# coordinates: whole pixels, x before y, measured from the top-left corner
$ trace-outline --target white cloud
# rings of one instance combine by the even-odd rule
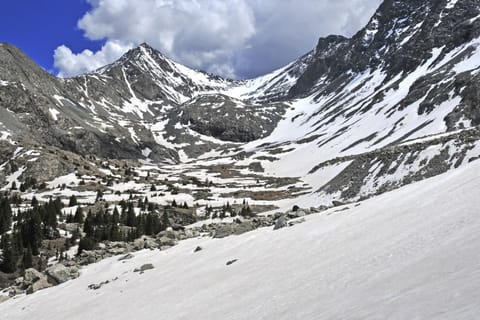
[[[381,0],[301,0],[291,1],[255,0],[88,0],[92,7],[78,23],[78,27],[84,31],[86,37],[92,40],[106,40],[106,45],[97,53],[86,51],[76,55],[64,46],[57,48],[55,55],[55,65],[63,75],[70,75],[99,67],[100,62],[109,63],[119,57],[118,51],[111,48],[127,50],[126,44],[148,43],[170,57],[189,66],[228,76],[248,77],[271,70],[282,65],[311,50],[315,45],[319,37],[333,33],[350,35],[364,25]]]
[[[59,77],[68,77],[76,75],[97,69],[116,60],[129,49],[133,47],[131,44],[127,44],[117,41],[108,41],[100,50],[95,53],[87,49],[77,54],[73,53],[69,48],[64,45],[58,47],[54,53],[54,65],[59,71]]]

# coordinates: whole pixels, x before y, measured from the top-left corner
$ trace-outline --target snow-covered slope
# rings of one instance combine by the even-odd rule
[[[73,319],[235,319],[475,319],[479,311],[479,279],[480,221],[478,217],[480,179],[478,175],[480,163],[473,163],[448,174],[410,185],[370,200],[343,208],[336,208],[309,217],[305,223],[281,230],[261,229],[243,235],[220,239],[201,238],[188,240],[166,251],[143,251],[136,253],[133,259],[119,262],[117,258],[111,258],[82,269],[80,278],[29,296],[16,297],[0,305],[0,313],[4,319],[36,319],[40,320]],[[151,263],[156,267],[141,274],[132,271],[145,263]],[[108,281],[98,290],[88,289],[89,285]],[[198,245],[202,246],[203,251],[193,252]],[[226,262],[236,259],[234,263],[227,266]]]

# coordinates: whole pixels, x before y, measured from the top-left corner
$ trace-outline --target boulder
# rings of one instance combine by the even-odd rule
[[[302,209],[297,209],[299,210],[293,211],[288,212],[288,216],[292,218],[297,218],[306,216],[308,214],[306,210]]]
[[[149,263],[150,264],[145,264],[143,265],[139,268],[134,269],[134,272],[138,272],[142,273],[148,270],[154,269],[154,268],[153,264]]]
[[[140,238],[135,240],[133,244],[135,250],[148,249],[153,249],[158,247],[157,243],[153,238],[146,236],[144,236]]]
[[[45,272],[59,284],[67,281],[70,280],[70,274],[69,269],[62,264],[56,264],[46,269]]]
[[[167,237],[175,240],[176,238],[177,240],[178,234],[180,232],[174,231],[172,230],[174,229],[169,228],[169,229],[162,231],[157,234],[157,238]]]
[[[48,288],[52,286],[52,284],[50,284],[47,280],[45,275],[45,278],[42,278],[35,282],[27,288],[26,292],[27,294],[31,294],[40,290]]]
[[[346,205],[346,203],[341,201],[335,200],[334,201],[333,199],[332,204],[334,207]]]
[[[46,276],[37,270],[33,268],[28,268],[30,269],[26,269],[25,272],[23,279],[24,284],[29,285],[30,285],[37,281],[41,279],[45,279],[46,281],[47,277]]]
[[[213,233],[213,238],[224,238],[229,236],[233,234],[233,229],[231,224],[225,224],[227,225],[222,225],[215,229]]]
[[[176,244],[175,240],[165,236],[164,236],[160,238],[159,237],[158,241],[160,245],[160,247],[164,247],[166,246],[170,247],[175,245]]]
[[[244,221],[239,224],[234,224],[233,227],[233,234],[238,235],[251,231],[255,229],[255,226],[253,222],[251,221]]]
[[[122,261],[127,260],[134,258],[134,255],[133,255],[129,253],[129,254],[123,256],[118,259],[118,261]]]
[[[0,304],[8,300],[10,297],[5,295],[0,295]]]
[[[274,226],[273,230],[277,230],[288,226],[288,219],[285,215],[281,215],[277,220]]]
[[[55,282],[59,284],[78,277],[79,276],[79,272],[78,268],[74,266],[70,267],[66,267],[65,265],[61,264],[57,264],[50,267],[45,270],[46,274],[52,278]]]

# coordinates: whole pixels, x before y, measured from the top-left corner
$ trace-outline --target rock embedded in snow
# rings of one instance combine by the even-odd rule
[[[234,259],[229,261],[225,264],[228,266],[231,265],[236,262],[238,261],[238,259]]]
[[[56,281],[58,284],[63,283],[69,280],[77,278],[79,276],[79,272],[78,268],[74,266],[68,267],[64,265],[59,263],[54,265],[50,267],[45,270],[45,273]]]
[[[277,230],[288,226],[288,219],[286,215],[281,215],[276,221],[273,230]]]
[[[135,257],[133,256],[135,255],[133,255],[129,253],[130,254],[127,254],[119,258],[118,261],[122,261],[129,260]]]
[[[138,272],[142,273],[148,270],[151,270],[155,268],[153,265],[153,264],[150,263],[142,265],[140,268],[138,268],[134,269],[134,272]]]
[[[24,275],[23,280],[24,284],[28,284],[26,285],[32,284],[37,281],[44,278],[46,279],[46,276],[37,270],[33,268],[28,268],[30,269],[26,269]]]

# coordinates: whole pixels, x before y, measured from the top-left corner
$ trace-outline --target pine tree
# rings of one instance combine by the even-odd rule
[[[33,196],[31,202],[31,206],[33,207],[37,207],[38,205],[38,201],[35,196]]]
[[[29,228],[30,234],[29,239],[30,241],[28,242],[31,247],[32,253],[34,256],[39,255],[39,250],[41,246],[42,240],[42,228],[40,215],[37,210],[34,210],[30,219],[29,224]]]
[[[77,205],[77,199],[75,195],[72,195],[69,200],[69,205],[67,206],[72,207]]]
[[[162,217],[162,229],[164,230],[171,226],[170,223],[168,216],[168,215],[167,211],[164,211],[164,213]]]
[[[12,221],[12,211],[9,200],[8,198],[0,198],[0,235],[11,229]]]
[[[83,211],[81,207],[79,206],[77,209],[73,218],[73,222],[81,224],[85,221],[84,220]]]
[[[102,199],[103,197],[103,193],[100,189],[99,191],[98,189],[96,197],[96,202]]]
[[[115,206],[113,211],[112,218],[112,224],[117,226],[120,221],[120,215],[116,206]]]
[[[93,219],[94,219],[91,211],[89,211],[86,218],[84,222],[83,230],[85,233],[87,237],[93,237],[95,232],[95,227]]]
[[[32,251],[30,246],[27,246],[26,250],[25,248],[24,251],[22,261],[22,267],[24,270],[32,267],[33,265],[33,258]]]
[[[127,213],[126,225],[131,227],[135,226],[136,221],[135,221],[136,219],[133,203],[130,202],[128,206]]]
[[[11,237],[11,235],[7,235],[2,236],[0,243],[0,248],[2,252],[2,259],[0,265],[0,271],[7,273],[11,273],[15,271],[16,269],[16,260],[15,258],[16,254],[14,251],[14,247]]]

